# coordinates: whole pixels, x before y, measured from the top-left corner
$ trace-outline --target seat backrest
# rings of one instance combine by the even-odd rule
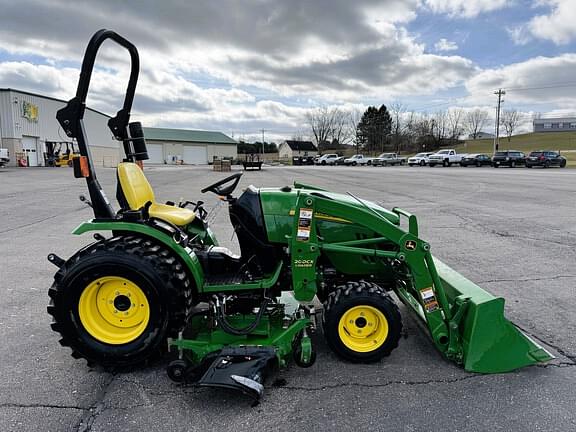
[[[119,186],[128,205],[131,210],[137,210],[143,207],[148,201],[155,202],[154,192],[151,186],[140,167],[134,163],[128,162],[119,163],[117,170]]]

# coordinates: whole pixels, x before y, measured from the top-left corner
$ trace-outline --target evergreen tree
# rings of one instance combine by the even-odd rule
[[[385,149],[392,127],[392,119],[390,113],[385,105],[381,105],[380,109],[373,106],[367,108],[356,128],[356,134],[358,143],[366,152],[378,152]]]

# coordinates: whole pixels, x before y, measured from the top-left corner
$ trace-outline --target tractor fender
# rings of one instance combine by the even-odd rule
[[[198,259],[193,250],[188,247],[184,247],[179,244],[170,236],[157,229],[151,227],[140,223],[113,221],[101,221],[91,220],[81,224],[71,232],[75,235],[80,235],[87,232],[100,231],[127,232],[133,232],[146,237],[150,237],[161,243],[176,254],[181,260],[187,269],[189,274],[193,279],[196,285],[198,293],[203,292],[204,282],[204,276],[202,268]]]

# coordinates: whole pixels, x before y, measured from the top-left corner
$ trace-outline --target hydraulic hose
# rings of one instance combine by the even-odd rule
[[[264,313],[269,303],[269,299],[265,298],[260,307],[255,319],[252,323],[245,327],[239,329],[234,327],[227,321],[224,313],[222,307],[217,307],[216,310],[218,322],[223,330],[227,333],[238,336],[242,336],[247,335],[253,331],[259,324]]]

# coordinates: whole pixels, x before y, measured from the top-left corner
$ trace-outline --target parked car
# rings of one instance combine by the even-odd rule
[[[450,166],[454,164],[460,163],[463,155],[459,154],[453,149],[448,149],[444,150],[441,150],[429,156],[429,161],[428,163],[431,168],[437,165]]]
[[[471,166],[475,166],[479,167],[484,166],[490,166],[492,163],[490,156],[483,154],[467,154],[461,159],[460,165],[464,167]]]
[[[0,148],[0,167],[1,167],[9,163],[10,160],[9,153],[8,149],[2,148]]]
[[[329,162],[336,159],[340,156],[337,154],[325,154],[320,156],[315,159],[315,164],[320,165],[327,165],[331,163]]]
[[[350,165],[354,166],[359,165],[366,165],[370,159],[370,158],[365,157],[361,154],[356,154],[351,157],[344,160],[344,165]]]
[[[424,166],[428,164],[429,160],[429,156],[430,156],[435,153],[433,152],[423,152],[415,155],[410,158],[409,158],[407,162],[409,166],[416,166],[414,165]]]
[[[526,161],[525,153],[513,150],[497,152],[493,155],[492,160],[492,166],[496,168],[500,166],[507,166],[513,168],[521,165],[525,165]]]
[[[379,157],[371,158],[367,164],[371,164],[375,166],[400,165],[404,165],[407,160],[405,157],[402,157],[395,153],[383,153],[378,156]]]
[[[336,165],[342,165],[346,164],[343,162],[347,159],[345,156],[341,156],[328,162],[328,164],[333,166]]]
[[[303,165],[314,165],[314,156],[294,156],[292,159],[292,165],[298,166]]]
[[[526,168],[531,168],[534,166],[541,166],[547,168],[553,166],[559,166],[560,168],[564,168],[567,162],[566,158],[562,156],[559,152],[544,150],[539,151],[534,151],[529,154],[525,161]]]

